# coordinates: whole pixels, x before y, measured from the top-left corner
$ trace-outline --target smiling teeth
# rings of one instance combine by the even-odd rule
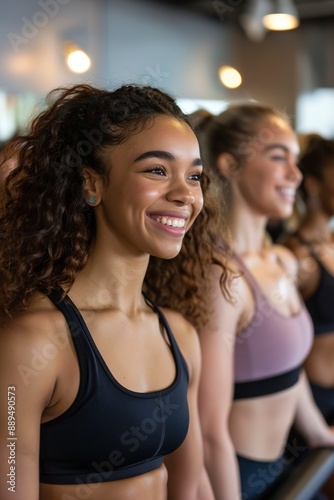
[[[172,218],[162,217],[157,217],[156,220],[161,223],[165,225],[170,226],[177,228],[181,228],[185,226],[185,220],[183,219]]]
[[[296,192],[295,189],[291,188],[281,188],[280,191],[288,195],[294,196]]]

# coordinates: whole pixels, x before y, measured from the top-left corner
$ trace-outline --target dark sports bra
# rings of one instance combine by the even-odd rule
[[[79,390],[73,403],[62,415],[48,422],[41,424],[40,445],[40,482],[52,484],[79,484],[112,481],[132,477],[153,470],[162,464],[164,455],[172,452],[180,446],[187,434],[189,419],[187,401],[188,371],[186,363],[179,349],[165,317],[158,307],[145,297],[149,304],[158,315],[161,323],[167,333],[176,366],[176,376],[172,385],[163,390],[145,393],[137,393],[123,387],[112,375],[95,344],[80,313],[68,296],[60,303],[61,291],[55,291],[48,296],[54,304],[64,315],[68,324],[79,362],[80,374]]]
[[[334,332],[334,309],[333,305],[334,293],[334,276],[328,271],[315,251],[311,243],[304,239],[297,231],[294,235],[299,241],[307,247],[312,257],[318,264],[320,272],[320,280],[318,286],[309,298],[305,300],[305,304],[309,312],[313,322],[315,335],[317,335]]]
[[[233,255],[254,296],[255,309],[253,317],[249,325],[237,334],[234,357],[235,369],[235,382],[234,399],[241,399],[269,395],[286,389],[294,385],[299,379],[300,368],[311,347],[313,340],[313,332],[312,323],[308,313],[301,299],[301,308],[298,314],[291,316],[285,316],[275,309],[273,302],[268,299],[262,291],[259,285],[239,256]]]

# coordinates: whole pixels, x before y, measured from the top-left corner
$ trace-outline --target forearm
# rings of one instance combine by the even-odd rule
[[[240,487],[239,470],[235,451],[232,443],[229,437],[227,437],[220,442],[212,440],[205,442],[205,460],[208,473],[214,494],[215,500],[238,500],[241,498]]]
[[[297,406],[295,424],[296,428],[310,446],[314,446],[327,444],[332,445],[333,441],[333,435],[318,407],[315,402],[306,376],[302,371],[300,383],[300,392]]]
[[[39,496],[39,488],[38,475],[36,472],[35,464],[30,465],[30,459],[17,455],[15,458],[15,466],[7,464],[2,468],[2,461],[0,469],[3,473],[3,476],[0,481],[0,496],[1,500],[21,500],[25,499],[34,500],[38,500]]]
[[[198,490],[196,496],[196,500],[215,500],[214,494],[212,488],[209,477],[207,471],[203,467],[203,470],[201,476]]]
[[[214,496],[210,481],[206,470],[203,463],[203,467],[196,472],[196,477],[186,479],[182,473],[182,467],[177,467],[181,473],[177,472],[171,476],[170,473],[170,468],[168,468],[169,475],[167,493],[167,500],[217,500]]]

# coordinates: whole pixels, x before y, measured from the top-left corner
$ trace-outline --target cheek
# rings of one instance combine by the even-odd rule
[[[240,172],[239,182],[242,186],[243,189],[253,193],[256,195],[264,189],[268,188],[271,183],[275,182],[275,178],[278,173],[271,168],[270,169],[270,165],[258,161],[248,166],[243,169],[245,170]]]
[[[201,211],[204,205],[204,200],[202,192],[195,197],[194,208],[194,214],[197,218],[197,216]]]
[[[254,172],[253,174],[249,175],[247,179],[246,178],[239,184],[239,188],[242,194],[246,200],[251,201],[259,201],[270,194],[270,189],[267,188],[272,184],[269,178],[261,172]]]
[[[137,185],[132,188],[126,191],[126,198],[131,201],[138,204],[143,206],[152,204],[160,196],[159,189],[155,186],[148,188],[145,186]]]

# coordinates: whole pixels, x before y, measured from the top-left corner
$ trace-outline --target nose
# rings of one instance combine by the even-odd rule
[[[295,161],[291,161],[289,164],[289,177],[294,180],[297,186],[299,186],[302,180],[303,176]]]
[[[172,202],[184,205],[190,205],[195,203],[195,196],[187,183],[184,179],[176,179],[170,186],[170,188],[167,194],[167,199]]]

